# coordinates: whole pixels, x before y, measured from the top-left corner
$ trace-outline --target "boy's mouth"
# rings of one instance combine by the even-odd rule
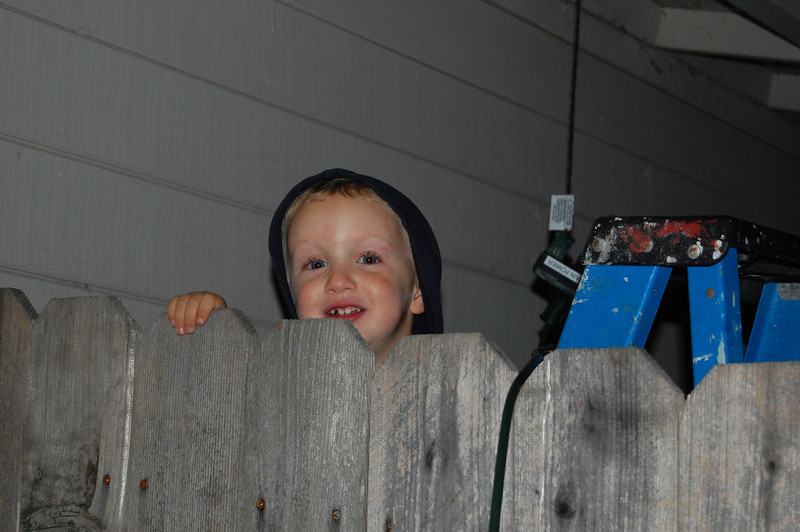
[[[325,315],[329,317],[337,318],[354,319],[360,316],[364,311],[362,308],[350,305],[350,306],[337,307],[333,307],[327,311]]]

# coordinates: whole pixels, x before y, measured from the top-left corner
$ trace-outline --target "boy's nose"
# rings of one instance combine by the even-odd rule
[[[339,266],[340,267],[334,267],[329,269],[329,274],[326,288],[328,291],[335,292],[341,292],[355,287],[355,280],[348,268]]]

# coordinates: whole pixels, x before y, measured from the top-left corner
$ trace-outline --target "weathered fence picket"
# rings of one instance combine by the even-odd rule
[[[236,469],[243,430],[242,421],[248,360],[258,344],[254,329],[234,311],[225,310],[210,325],[209,333],[182,338],[177,336],[165,319],[157,321],[142,341],[136,353],[129,465],[120,527],[135,530],[171,530],[179,523],[186,523],[189,528],[203,527],[214,530],[223,530],[237,508],[233,488],[239,481]]]
[[[32,324],[27,376],[20,525],[22,529],[66,527],[96,528],[107,523],[113,523],[119,514],[121,489],[125,478],[126,424],[130,405],[127,397],[130,390],[134,349],[142,333],[116,298],[93,298],[52,299]],[[105,474],[110,478],[107,485],[99,481]]]
[[[0,470],[6,486],[0,497],[0,529],[103,528],[118,530],[485,530],[488,524],[498,435],[505,395],[517,371],[480,333],[405,337],[377,371],[369,349],[350,323],[334,320],[284,321],[260,343],[246,318],[234,310],[218,311],[195,335],[179,338],[162,318],[144,336],[115,298],[52,299],[38,318],[20,291],[0,290],[0,383],[2,447]],[[800,520],[796,496],[800,489],[800,362],[718,365],[686,400],[646,352],[638,349],[558,350],[547,357],[522,388],[515,408],[504,491],[502,529],[619,529],[646,530],[793,529]]]
[[[620,349],[578,349],[552,352],[531,376],[519,396],[515,410],[511,444],[513,468],[509,476],[514,484],[504,503],[504,530],[536,529],[549,530],[669,530],[674,528],[676,509],[678,462],[678,416],[685,397],[646,352],[637,348]]]
[[[374,372],[374,356],[351,324],[328,320],[282,321],[263,343],[259,356],[251,358],[248,368],[245,432],[242,448],[243,468],[238,496],[245,506],[235,521],[239,530],[322,530],[329,529],[364,530],[366,521],[369,421],[369,384]],[[261,500],[265,508],[258,510]]]
[[[15,530],[19,519],[18,503],[21,496],[23,452],[23,435],[25,403],[31,324],[36,314],[26,297],[18,290],[5,289],[0,291],[0,435],[2,443],[0,470],[0,509],[0,530]]]
[[[509,361],[500,356],[483,335],[474,333],[405,337],[377,371],[372,384],[370,430],[369,530],[484,530],[488,528],[497,442],[505,394],[516,373]]]
[[[796,530],[800,521],[798,498],[800,491],[800,362],[776,362],[770,363],[717,365],[704,379],[687,400],[680,417],[681,464],[678,491],[682,495],[678,527],[682,530],[720,530],[715,524],[721,522],[727,530]]]

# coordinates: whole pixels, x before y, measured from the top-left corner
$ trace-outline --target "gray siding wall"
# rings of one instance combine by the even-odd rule
[[[38,310],[52,297],[94,294],[118,295],[140,325],[147,330],[173,294],[197,289],[217,291],[265,332],[282,316],[269,268],[265,239],[271,214],[285,192],[301,178],[329,167],[345,167],[384,179],[408,194],[426,214],[439,238],[445,262],[443,282],[446,332],[483,331],[520,365],[537,342],[545,300],[531,290],[533,261],[547,247],[549,195],[564,192],[570,79],[573,5],[559,1],[479,0],[390,2],[301,0],[189,0],[120,2],[7,0],[0,3],[0,283],[22,289]],[[588,13],[583,18],[579,61],[573,191],[576,195],[576,238],[581,245],[593,218],[608,214],[727,214],[800,234],[796,213],[800,167],[800,126],[699,74],[671,55],[648,47]]]

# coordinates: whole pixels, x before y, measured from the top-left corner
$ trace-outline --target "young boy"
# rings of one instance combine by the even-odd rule
[[[443,331],[440,293],[441,259],[435,236],[423,215],[407,197],[392,187],[376,179],[341,169],[333,169],[303,180],[288,193],[276,211],[270,227],[269,246],[273,267],[290,318],[333,318],[350,320],[375,353],[377,365],[381,363],[401,337],[410,334],[437,334]],[[196,292],[172,298],[168,306],[168,318],[179,335],[191,334],[197,325],[203,325],[213,309],[226,308],[226,302],[218,295],[207,292]]]

